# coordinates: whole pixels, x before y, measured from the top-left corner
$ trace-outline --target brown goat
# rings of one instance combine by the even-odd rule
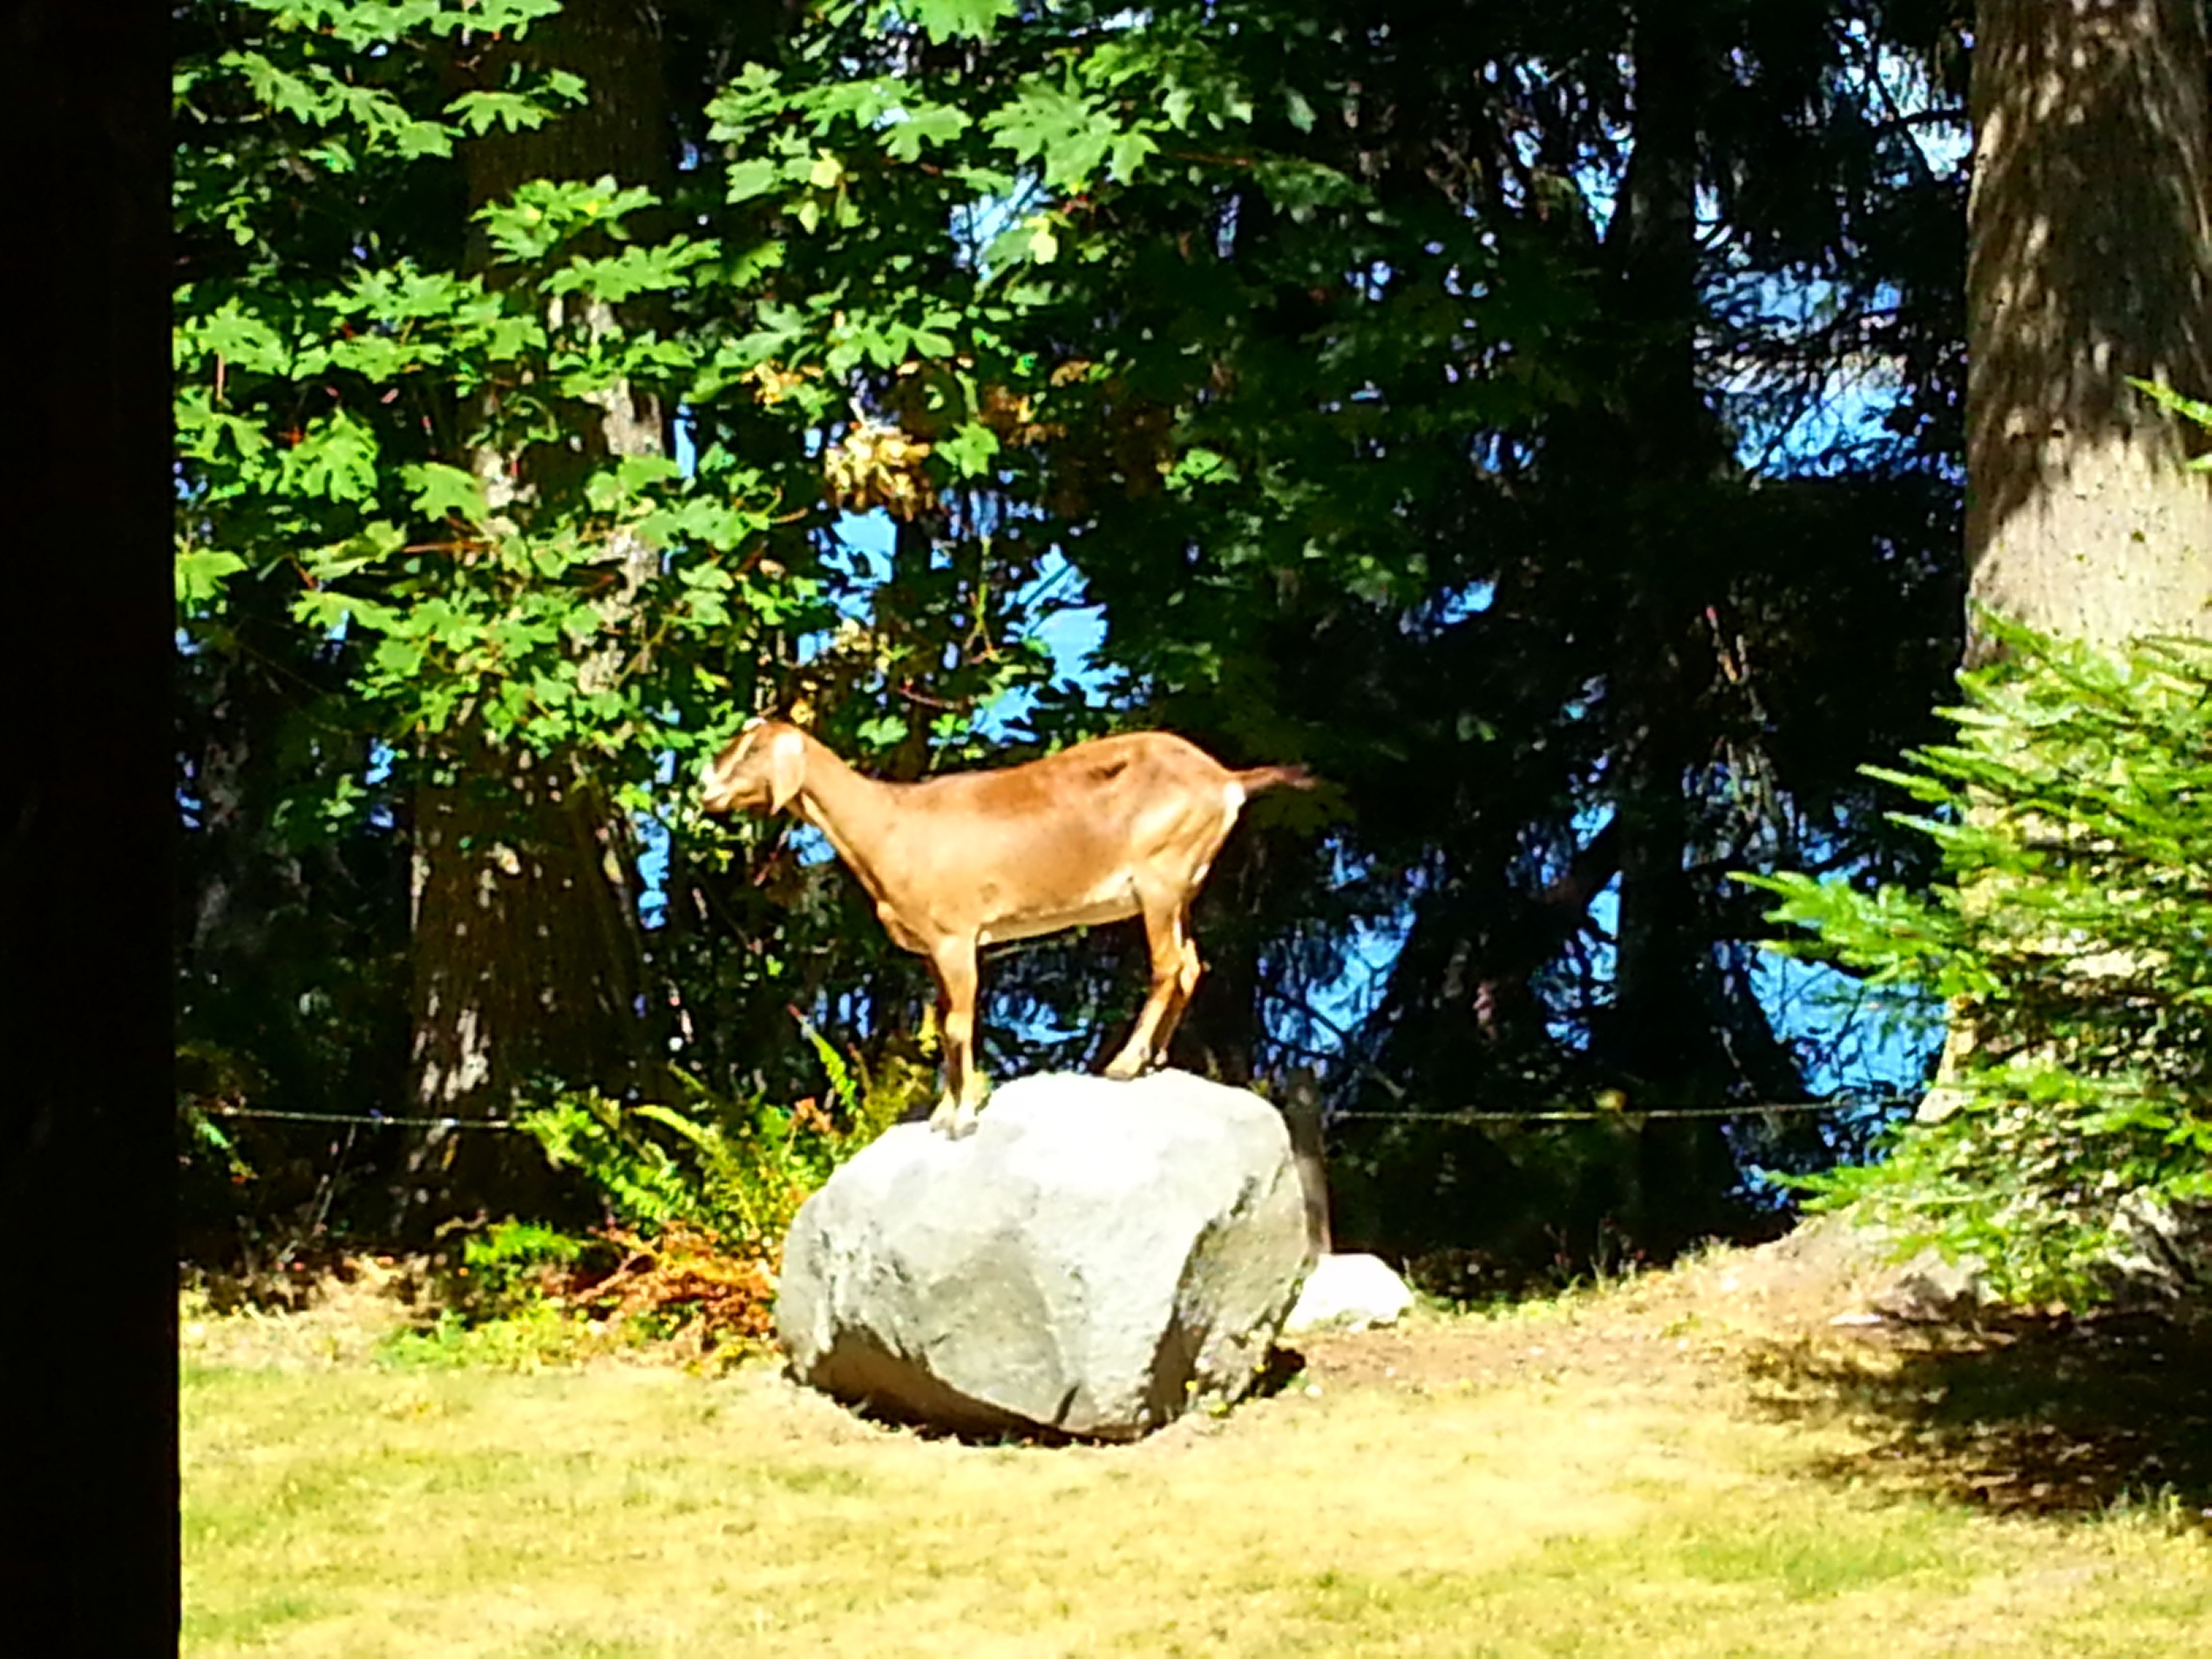
[[[902,784],[866,779],[809,733],[782,722],[752,722],[704,770],[702,802],[707,812],[794,811],[823,834],[866,890],[895,943],[928,959],[938,987],[945,1091],[930,1121],[957,1137],[969,1130],[985,1086],[974,1062],[978,947],[1140,915],[1150,945],[1151,992],[1127,1044],[1106,1069],[1109,1078],[1130,1079],[1163,1054],[1202,971],[1189,932],[1189,905],[1249,795],[1279,786],[1311,787],[1303,768],[1273,765],[1232,772],[1184,739],[1157,732],[1091,740],[1035,762]]]

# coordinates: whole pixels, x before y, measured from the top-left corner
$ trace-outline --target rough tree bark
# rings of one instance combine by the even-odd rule
[[[2160,380],[2197,398],[2209,395],[2206,301],[2212,273],[2204,21],[2197,0],[1981,0],[1971,92],[1976,149],[1969,210],[1966,540],[1972,603],[2038,629],[2112,647],[2152,633],[2207,633],[2212,613],[2212,497],[2202,476],[2182,471],[2189,442],[2182,428],[2127,384],[2129,376]],[[1970,631],[1971,653],[1986,654],[1986,641]]]
[[[2208,134],[2205,24],[2198,0],[1980,0],[1971,95],[1975,149],[1969,209],[1966,551],[1969,574],[1968,662],[1985,661],[1996,648],[1982,618],[1990,615],[2112,650],[2151,635],[2212,635],[2212,497],[2203,475],[2185,471],[2191,435],[2129,383],[2130,377],[2160,381],[2199,398],[2212,392],[2207,300],[2212,290],[2212,135]],[[1946,1086],[1977,1041],[1971,1008],[1954,1007],[1936,1083],[1919,1109],[1921,1121],[1939,1121],[1958,1108],[1959,1096]]]
[[[652,1063],[634,853],[628,829],[575,755],[537,755],[495,738],[466,710],[427,761],[415,808],[413,1061],[416,1109],[462,1119],[497,1115],[535,1076],[618,1093],[647,1079]],[[665,191],[672,175],[665,78],[657,19],[640,0],[568,0],[560,14],[486,55],[492,78],[513,58],[584,76],[590,104],[530,132],[491,131],[464,150],[471,211],[531,179],[615,179]],[[450,1214],[535,1208],[547,1197],[549,1173],[535,1145],[520,1137],[430,1131],[413,1146],[398,1197],[401,1231],[413,1232]],[[532,504],[574,488],[586,469],[607,456],[665,454],[667,420],[657,400],[618,384],[573,412],[574,447],[543,445],[516,453],[486,448],[470,458],[496,512],[526,520]],[[656,556],[635,539],[608,548],[610,617],[629,605]],[[586,684],[617,672],[610,658],[583,665]],[[613,325],[604,307],[584,318],[588,327]]]

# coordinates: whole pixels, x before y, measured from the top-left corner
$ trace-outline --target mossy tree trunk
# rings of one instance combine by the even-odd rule
[[[538,1079],[620,1094],[648,1081],[654,1067],[633,836],[579,754],[536,754],[493,735],[471,709],[427,751],[415,811],[413,1070],[416,1109],[439,1117],[491,1118],[513,1109],[520,1091]],[[498,85],[512,61],[583,76],[591,101],[532,131],[493,130],[463,153],[470,211],[532,179],[614,179],[666,192],[673,175],[663,47],[654,12],[635,0],[568,0],[561,12],[464,67],[477,84]],[[668,453],[668,419],[658,399],[617,383],[568,411],[567,443],[477,450],[469,459],[495,512],[526,524],[533,503],[559,499],[608,456]],[[398,1203],[403,1232],[455,1214],[528,1212],[547,1200],[550,1170],[526,1136],[429,1130],[412,1148]],[[612,622],[655,568],[656,554],[636,538],[618,538],[606,548],[604,606]],[[612,658],[584,665],[586,689],[618,672]],[[570,301],[600,307],[586,325],[613,325],[600,301]],[[479,266],[489,262],[480,237],[471,243]]]

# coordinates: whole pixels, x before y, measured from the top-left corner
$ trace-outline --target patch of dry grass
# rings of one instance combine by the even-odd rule
[[[1709,1265],[1505,1317],[1421,1316],[1409,1331],[1312,1343],[1306,1373],[1273,1397],[1119,1448],[971,1444],[872,1426],[754,1366],[719,1378],[618,1363],[532,1374],[378,1368],[327,1329],[264,1320],[245,1341],[223,1321],[198,1318],[185,1368],[186,1650],[196,1655],[2198,1655],[2212,1650],[2212,1543],[2168,1504],[2111,1504],[2088,1516],[1999,1512],[1926,1482],[1887,1477],[1897,1421],[1812,1368],[1747,1374],[1753,1336]]]

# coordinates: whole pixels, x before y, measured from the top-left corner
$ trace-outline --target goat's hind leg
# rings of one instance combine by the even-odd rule
[[[1135,1078],[1157,1058],[1164,1063],[1166,1048],[1202,972],[1197,951],[1188,936],[1186,904],[1141,902],[1150,951],[1152,982],[1150,993],[1127,1042],[1106,1069],[1107,1077],[1122,1081]]]

